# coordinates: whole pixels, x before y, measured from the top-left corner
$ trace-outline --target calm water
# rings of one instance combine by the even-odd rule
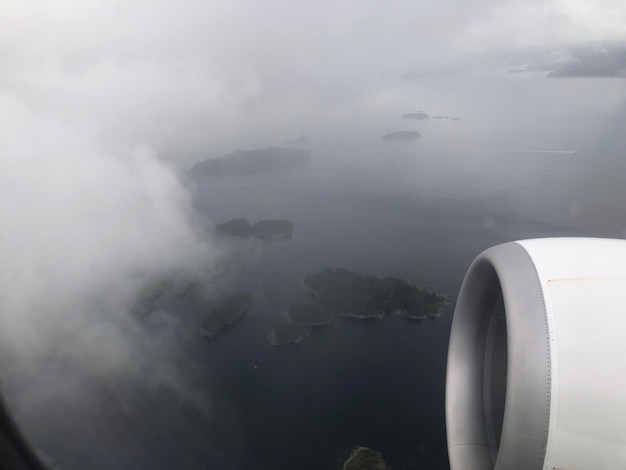
[[[277,312],[307,298],[300,282],[305,275],[330,267],[344,267],[365,273],[396,276],[434,289],[454,299],[468,265],[480,251],[492,245],[520,238],[582,234],[562,223],[567,217],[551,217],[569,205],[554,194],[576,195],[587,173],[584,156],[506,155],[495,152],[486,157],[470,152],[419,152],[411,144],[346,151],[335,148],[313,148],[314,160],[308,167],[260,175],[207,178],[195,181],[195,205],[206,228],[234,217],[291,219],[297,227],[292,239],[272,242],[217,240],[222,253],[241,253],[248,269],[229,283],[221,295],[248,290],[253,294],[253,310],[213,341],[197,337],[195,326],[211,305],[195,303],[178,312],[161,313],[149,321],[145,332],[155,335],[179,371],[180,387],[158,386],[102,377],[80,384],[86,396],[82,402],[56,402],[47,412],[46,420],[24,420],[24,427],[36,444],[65,468],[103,468],[338,469],[352,447],[362,445],[381,451],[392,469],[448,469],[445,435],[444,398],[446,357],[452,310],[443,318],[415,323],[399,316],[364,322],[338,317],[333,325],[316,330],[301,344],[273,349],[266,340],[267,333],[281,320]],[[193,390],[190,397],[179,394],[178,388]]]

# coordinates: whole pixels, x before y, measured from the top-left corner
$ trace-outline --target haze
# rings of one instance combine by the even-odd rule
[[[0,327],[2,339],[2,380],[13,409],[30,433],[43,435],[50,430],[41,423],[52,401],[75,401],[77,414],[88,413],[95,401],[85,389],[105,376],[163,386],[209,415],[212,401],[200,385],[181,378],[180,347],[174,340],[149,337],[129,314],[129,307],[148,281],[164,274],[186,272],[205,280],[214,277],[219,261],[231,253],[209,230],[222,200],[210,200],[186,172],[197,161],[239,150],[277,146],[304,135],[309,139],[316,163],[333,166],[335,156],[357,169],[351,182],[376,211],[376,195],[397,195],[378,186],[374,169],[386,155],[395,155],[380,171],[401,171],[403,188],[417,187],[432,175],[442,182],[414,190],[423,198],[436,186],[447,198],[487,200],[487,206],[505,192],[511,207],[528,217],[591,235],[622,237],[626,230],[625,190],[621,181],[626,113],[626,7],[621,0],[589,1],[441,1],[395,2],[346,0],[342,2],[232,1],[4,1],[0,14],[0,186]],[[381,136],[400,131],[419,131],[421,137],[408,143],[382,142]],[[555,165],[553,155],[593,156],[581,167]],[[432,119],[416,121],[401,119],[402,114],[426,112]],[[540,152],[542,160],[520,160],[519,152]],[[319,179],[319,186],[345,183],[331,176]],[[281,215],[282,209],[270,206],[264,216]],[[129,468],[150,462],[128,458]],[[497,172],[498,183],[482,184]],[[533,176],[538,168],[546,170],[540,180]]]

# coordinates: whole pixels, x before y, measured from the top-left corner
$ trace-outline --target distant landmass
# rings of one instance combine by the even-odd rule
[[[435,115],[437,116],[432,116],[432,119],[444,119],[444,117],[443,116]]]
[[[520,74],[525,73],[528,71],[525,69],[511,69],[507,71],[507,73],[512,74]]]
[[[268,342],[273,346],[282,346],[294,343],[301,343],[310,333],[310,329],[296,323],[282,323],[275,327],[267,336]]]
[[[215,175],[264,173],[269,171],[289,169],[307,165],[311,159],[310,151],[302,148],[273,147],[265,149],[241,150],[228,154],[221,158],[209,159],[196,163],[190,171],[194,174],[210,174]]]
[[[215,227],[216,232],[231,236],[244,238],[253,237],[263,240],[268,240],[288,238],[293,234],[295,227],[293,223],[286,219],[272,219],[260,220],[252,224],[245,218],[236,218],[220,224]]]
[[[414,120],[422,120],[429,119],[429,115],[426,113],[422,112],[418,112],[416,113],[407,113],[402,115],[401,118],[405,119]]]
[[[459,117],[454,117],[450,119],[453,121],[459,121],[462,119]]]
[[[199,331],[199,335],[213,338],[220,334],[224,327],[233,323],[249,310],[252,302],[251,294],[243,293],[234,295],[226,299],[220,306],[209,313],[200,326]]]
[[[599,45],[575,48],[569,52],[575,57],[575,60],[564,64],[561,64],[555,68],[547,76],[551,78],[586,77],[626,77],[626,44],[612,44],[607,43]]]
[[[366,447],[358,447],[353,449],[350,455],[343,465],[342,470],[387,470],[389,468],[383,458],[381,453],[370,449]]]
[[[402,141],[413,140],[418,138],[422,135],[416,131],[399,131],[397,132],[389,133],[382,136],[382,141]]]
[[[417,287],[400,279],[389,277],[382,278],[370,275],[364,275],[341,268],[329,269],[306,277],[303,282],[305,286],[317,301],[330,309],[343,316],[361,319],[382,318],[389,314],[397,314],[413,319],[421,319],[440,316],[448,304],[447,298],[432,291]]]

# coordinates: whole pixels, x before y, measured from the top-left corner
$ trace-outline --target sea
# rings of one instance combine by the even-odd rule
[[[543,211],[552,191],[578,187],[583,157],[567,152],[557,154],[528,151],[423,150],[413,143],[390,143],[359,148],[313,148],[314,158],[310,166],[263,174],[195,178],[195,198],[197,210],[215,224],[240,216],[250,219],[286,218],[294,222],[296,230],[290,240],[230,242],[230,248],[251,254],[251,270],[230,287],[231,292],[248,291],[254,293],[254,307],[248,315],[213,341],[205,341],[198,348],[216,391],[215,400],[221,401],[219,421],[230,424],[231,437],[223,456],[232,462],[233,468],[276,469],[339,469],[353,447],[365,446],[380,452],[391,469],[448,469],[445,427],[446,358],[454,301],[465,272],[474,257],[492,245],[525,238],[581,235],[581,229],[552,222]],[[270,347],[265,336],[281,319],[279,312],[294,303],[311,301],[302,286],[303,277],[329,267],[342,267],[366,274],[397,277],[447,295],[452,304],[442,318],[417,321],[395,316],[366,321],[337,317],[334,324],[315,330],[303,343],[281,348]]]
[[[612,234],[612,228],[579,223],[592,208],[593,196],[615,178],[611,173],[594,173],[591,156],[580,151],[542,152],[535,148],[431,147],[419,140],[412,142],[365,142],[357,146],[311,144],[312,160],[307,166],[247,175],[187,175],[197,221],[225,259],[237,259],[237,268],[210,298],[191,302],[175,310],[160,313],[146,323],[145,331],[180,344],[175,353],[178,381],[192,392],[183,397],[175,387],[101,381],[91,385],[94,406],[76,408],[76,403],[51,403],[49,421],[24,425],[40,453],[59,468],[84,469],[120,468],[298,470],[339,469],[354,447],[365,446],[380,452],[391,470],[448,470],[445,419],[446,358],[455,299],[468,266],[481,251],[493,245],[526,238]],[[451,300],[443,317],[419,321],[396,316],[365,321],[337,316],[332,325],[316,328],[302,343],[273,348],[266,336],[283,318],[280,313],[294,303],[311,302],[302,284],[303,277],[330,267],[342,267],[365,274],[397,277],[443,294]],[[213,225],[241,216],[253,221],[264,219],[290,219],[296,228],[290,239],[271,240],[215,238]],[[252,307],[242,318],[211,340],[197,336],[197,324],[219,300],[238,292],[252,293]]]

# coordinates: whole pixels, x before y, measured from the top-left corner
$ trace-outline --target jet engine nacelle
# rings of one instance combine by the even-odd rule
[[[470,267],[462,284],[453,319],[448,358],[446,393],[446,420],[449,455],[452,470],[626,469],[626,240],[579,238],[555,238],[518,241],[495,246],[481,253]]]

